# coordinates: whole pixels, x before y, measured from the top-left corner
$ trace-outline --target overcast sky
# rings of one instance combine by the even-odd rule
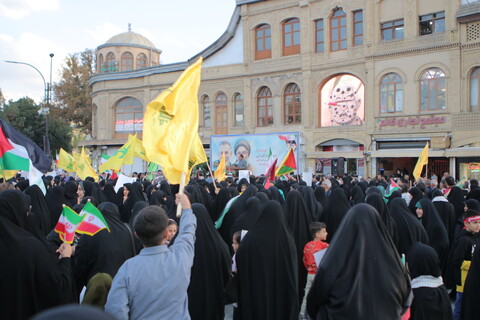
[[[30,66],[6,63],[5,59],[29,63],[38,68],[48,83],[50,75],[50,53],[54,53],[52,78],[54,82],[58,81],[60,69],[66,56],[71,53],[80,52],[88,48],[94,49],[116,34],[128,31],[128,23],[132,23],[132,31],[147,37],[158,49],[162,50],[161,63],[170,63],[184,61],[214,42],[226,29],[235,8],[235,0],[142,0],[136,1],[112,0],[0,0],[0,88],[7,100],[16,100],[25,96],[32,97],[38,104],[43,99],[44,85],[40,75]]]

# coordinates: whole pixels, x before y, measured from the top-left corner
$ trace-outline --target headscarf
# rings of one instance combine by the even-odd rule
[[[347,212],[350,208],[350,205],[342,188],[333,189],[332,193],[329,198],[327,206],[324,211],[322,220],[326,223],[327,229],[328,231],[327,242],[331,243],[330,242],[339,226],[343,218]]]
[[[411,212],[415,217],[417,216],[416,211],[416,204],[424,197],[423,194],[420,189],[416,187],[412,187],[409,191],[409,192],[412,196],[410,203],[408,207]]]
[[[240,215],[240,216],[234,223],[232,227],[231,234],[233,234],[238,231],[244,230],[248,230],[255,225],[260,215],[261,201],[256,197],[252,197],[247,200],[246,211]]]
[[[244,238],[236,254],[237,270],[239,285],[239,309],[242,319],[251,319],[274,320],[280,319],[289,320],[297,320],[299,314],[297,269],[295,244],[285,220],[280,203],[270,200],[262,205],[262,212],[257,222],[249,231]]]
[[[287,198],[285,202],[282,206],[285,214],[287,224],[292,232],[297,252],[298,287],[299,304],[303,299],[303,295],[307,277],[307,270],[304,266],[303,261],[303,251],[306,244],[311,240],[310,229],[310,225],[312,221],[311,215],[299,191],[292,190],[287,194]]]
[[[323,208],[321,204],[317,200],[315,196],[314,190],[310,187],[306,187],[302,189],[302,196],[305,202],[305,204],[311,216],[313,222],[314,221],[319,221],[320,218],[323,212]]]
[[[192,320],[215,319],[224,319],[224,291],[230,279],[231,265],[231,259],[227,245],[223,242],[219,234],[210,220],[208,212],[206,208],[203,204],[193,203],[192,210],[197,218],[197,225],[195,233],[195,253],[191,273],[190,283],[188,289],[188,306],[190,315]]]
[[[418,242],[413,244],[406,256],[409,271],[412,279],[413,295],[413,301],[410,309],[411,315],[410,319],[419,320],[427,320],[431,319],[446,320],[453,320],[453,315],[451,307],[451,303],[446,289],[440,277],[441,273],[439,259],[435,250],[429,246]],[[428,286],[421,283],[422,279],[424,281],[429,280],[431,284]]]
[[[365,201],[365,195],[362,189],[358,186],[355,186],[351,188],[350,193],[350,199],[351,197],[350,204],[352,206],[359,203],[364,203]]]
[[[71,181],[69,181],[64,184],[65,194],[65,198],[67,201],[67,205],[70,207],[72,207],[77,204],[77,200],[78,196],[77,194],[78,186],[75,182]]]
[[[115,320],[112,316],[108,314],[101,309],[100,308],[86,305],[70,304],[71,305],[66,305],[47,310],[34,316],[31,320],[62,320],[66,319],[73,320],[83,320],[87,319],[104,320]]]
[[[137,182],[132,183],[128,183],[124,184],[124,188],[127,188],[129,191],[127,198],[121,207],[120,214],[122,222],[129,222],[131,214],[134,204],[139,201],[145,201],[142,190],[142,185]]]
[[[386,228],[394,243],[397,248],[398,242],[398,236],[396,232],[396,228],[395,223],[392,217],[391,217],[387,206],[381,195],[376,193],[372,193],[366,196],[365,203],[369,204],[375,208],[379,214]]]
[[[217,221],[217,220],[222,212],[225,208],[226,204],[230,201],[231,197],[229,190],[227,188],[224,188],[220,189],[214,201],[213,209],[210,213],[210,217],[213,222]]]
[[[31,209],[31,214],[34,221],[35,225],[43,236],[44,237],[51,231],[50,227],[52,224],[50,220],[51,219],[49,209],[43,193],[38,185],[33,185],[25,189],[24,193],[30,197]]]
[[[113,278],[109,274],[105,273],[98,273],[92,277],[88,282],[82,304],[92,305],[103,309],[106,303],[108,294],[112,284]]]
[[[50,215],[50,224],[49,229],[52,230],[55,226],[58,221],[60,216],[63,209],[63,205],[68,203],[68,201],[65,197],[65,192],[62,186],[55,186],[47,192],[46,199],[47,205],[49,209]]]
[[[389,204],[388,208],[391,216],[395,222],[396,232],[398,236],[398,243],[397,248],[399,254],[406,254],[414,242],[421,242],[425,244],[429,243],[427,234],[424,228],[418,218],[414,217],[408,208],[404,199],[400,198],[394,198]]]
[[[116,200],[116,196],[115,189],[113,184],[107,182],[104,187],[103,192],[106,201],[118,204]]]
[[[270,186],[269,189],[271,193],[272,199],[270,200],[274,200],[280,203],[281,204],[283,204],[284,200],[284,199],[278,188],[274,186]]]
[[[397,319],[406,311],[410,304],[411,289],[408,275],[396,252],[394,244],[379,215],[373,207],[367,204],[358,204],[348,211],[321,262],[307,298],[307,311],[311,318],[318,319]]]
[[[478,306],[480,305],[480,285],[479,287],[480,279],[480,237],[477,241],[476,246],[471,262],[470,268],[465,281],[463,293],[462,298],[461,315],[463,320],[478,320],[480,317],[480,310]]]
[[[462,191],[459,187],[455,186],[454,187],[453,186],[448,194],[447,199],[454,206],[456,215],[456,220],[458,220],[462,218],[464,213],[464,196]]]

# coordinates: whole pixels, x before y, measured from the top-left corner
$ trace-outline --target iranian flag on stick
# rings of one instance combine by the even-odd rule
[[[108,225],[102,214],[89,200],[85,205],[80,214],[83,218],[83,220],[77,230],[78,233],[87,234],[91,236],[95,235],[95,234],[104,229],[106,229],[110,232]]]
[[[57,224],[55,227],[54,231],[58,233],[62,241],[68,243],[72,243],[74,239],[74,235],[77,229],[82,222],[83,218],[74,211],[69,207],[63,204],[63,209],[61,215]]]

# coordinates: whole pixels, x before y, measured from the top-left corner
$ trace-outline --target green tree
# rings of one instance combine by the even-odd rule
[[[0,116],[18,130],[33,141],[39,146],[43,147],[43,137],[45,134],[45,116],[39,112],[41,107],[35,103],[34,100],[28,97],[24,97],[14,101],[11,100],[5,104],[2,110],[0,110]],[[48,116],[50,148],[52,152],[59,149],[61,147],[67,151],[71,151],[71,139],[72,135],[69,123],[53,114]]]
[[[92,117],[92,100],[90,96],[91,88],[88,84],[88,79],[92,76],[95,62],[95,51],[91,49],[87,49],[82,52],[71,54],[65,59],[65,64],[62,68],[61,73],[61,80],[53,87],[55,94],[55,100],[56,104],[51,110],[51,112],[72,123],[84,133],[87,134],[91,133],[92,125],[91,121]]]

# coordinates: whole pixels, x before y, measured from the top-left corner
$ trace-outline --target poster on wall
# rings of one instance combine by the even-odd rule
[[[299,132],[284,132],[286,133],[262,134],[228,135],[212,135],[210,141],[210,165],[213,171],[217,168],[223,153],[225,155],[227,170],[229,168],[250,170],[256,176],[266,173],[269,165],[277,158],[279,166],[291,148],[293,149],[297,163],[297,169],[299,166]]]
[[[364,177],[365,173],[365,159],[361,158],[358,158],[357,161],[357,176],[362,177]]]
[[[363,125],[365,115],[364,100],[364,86],[361,80],[354,76],[347,74],[343,74],[334,77],[327,81],[321,90],[321,127],[337,126],[358,125]]]
[[[332,162],[330,158],[319,158],[317,159],[316,160],[316,166],[315,170],[316,174],[325,175],[330,175],[331,173],[331,164]]]

